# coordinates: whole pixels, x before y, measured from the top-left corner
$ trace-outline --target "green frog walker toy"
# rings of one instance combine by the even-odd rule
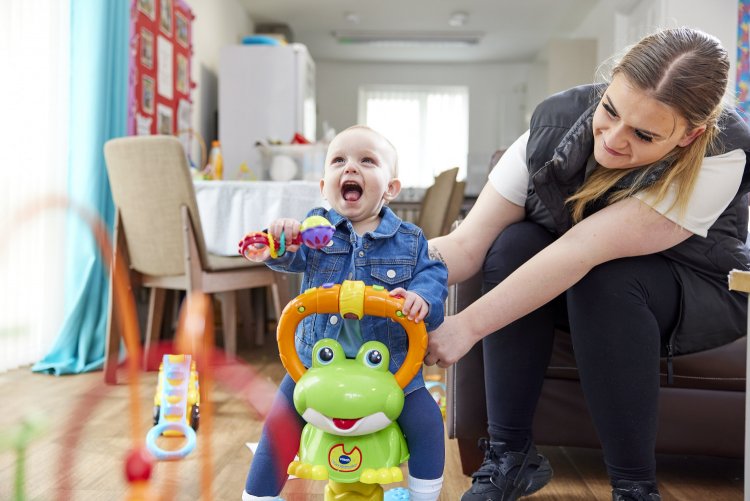
[[[297,461],[289,464],[288,473],[305,479],[328,480],[324,501],[380,501],[385,497],[381,484],[403,481],[403,475],[399,465],[409,458],[406,441],[396,421],[402,410],[404,401],[403,389],[420,369],[427,345],[427,333],[423,322],[417,323],[408,320],[401,310],[404,299],[392,296],[381,286],[368,286],[358,281],[346,281],[339,285],[327,284],[321,287],[309,289],[290,302],[282,312],[277,337],[281,362],[295,382],[294,401],[295,408],[307,423],[303,429]],[[374,341],[366,342],[361,346],[355,359],[347,359],[340,344],[332,339],[323,339],[314,344],[311,369],[304,368],[294,346],[294,334],[297,326],[304,317],[319,313],[339,313],[342,317],[360,319],[365,315],[387,317],[400,324],[408,334],[409,348],[404,362],[394,375],[388,371],[390,356],[385,344]]]

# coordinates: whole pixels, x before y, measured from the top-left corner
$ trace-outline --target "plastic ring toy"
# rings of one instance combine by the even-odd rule
[[[277,340],[281,362],[296,383],[306,370],[294,346],[294,338],[296,327],[302,319],[312,314],[339,313],[343,316],[361,318],[365,315],[370,315],[388,318],[400,324],[406,331],[408,338],[408,349],[404,362],[394,375],[402,390],[420,370],[426,352],[428,339],[424,322],[415,323],[407,318],[401,311],[404,301],[402,297],[390,296],[388,291],[382,286],[366,286],[360,281],[344,281],[341,285],[327,284],[317,288],[308,289],[287,304],[282,313],[277,332]]]
[[[146,437],[146,444],[149,451],[159,460],[172,460],[181,459],[188,455],[195,448],[196,442],[196,434],[194,430],[184,422],[161,422],[150,429]],[[156,443],[156,439],[166,431],[174,431],[179,433],[185,437],[187,443],[181,448],[174,451],[167,451],[159,447]]]
[[[265,249],[268,248],[270,257],[275,259],[283,255],[286,251],[286,239],[283,231],[277,243],[270,233],[260,232],[254,232],[246,235],[239,243],[238,248],[239,254],[252,261],[259,262],[264,260]],[[299,235],[291,241],[289,245],[297,245],[304,244],[313,249],[320,249],[328,245],[335,232],[335,227],[322,216],[309,216],[301,223]]]
[[[280,236],[279,243],[279,248],[278,255],[282,257],[285,253],[286,249],[286,240],[285,233],[282,232]]]
[[[256,232],[247,234],[239,244],[239,253],[248,259],[255,262],[263,260],[263,255],[268,244],[268,239],[266,234],[262,232]]]
[[[271,258],[276,259],[279,255],[277,251],[276,245],[273,237],[269,232],[267,235],[268,243],[268,247]]]

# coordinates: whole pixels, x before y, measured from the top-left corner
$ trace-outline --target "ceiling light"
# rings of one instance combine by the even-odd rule
[[[348,23],[355,24],[359,24],[360,20],[360,15],[355,12],[345,12],[344,14],[344,18]]]
[[[477,45],[483,36],[482,32],[459,32],[419,31],[352,31],[338,30],[331,33],[340,44],[392,45],[407,46],[422,46],[426,45],[439,46],[464,46]]]
[[[454,27],[461,27],[467,24],[468,20],[468,13],[463,11],[459,11],[451,14],[448,21],[449,26]]]

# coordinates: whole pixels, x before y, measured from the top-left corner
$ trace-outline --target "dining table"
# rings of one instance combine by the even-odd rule
[[[275,218],[292,218],[302,221],[310,210],[316,207],[330,207],[321,195],[319,182],[299,180],[286,181],[194,180],[194,189],[206,247],[209,253],[224,256],[238,256],[238,245],[247,233],[265,230]],[[247,301],[252,305],[249,311],[241,310],[248,318],[254,317],[256,325],[254,338],[257,345],[263,344],[267,332],[266,319],[273,315],[269,310],[271,302],[266,299],[267,291],[256,289],[242,292],[238,299],[240,303]],[[282,308],[299,293],[302,278],[299,274],[277,272],[276,277],[280,303]],[[243,325],[243,331],[250,336],[249,325]],[[252,296],[252,302],[245,298],[246,292]]]
[[[225,256],[238,256],[238,242],[248,233],[266,229],[271,222],[279,218],[291,218],[302,221],[310,210],[316,207],[329,207],[321,195],[319,182],[298,180],[281,182],[275,181],[243,181],[197,180],[194,184],[199,213],[207,249],[210,253]]]

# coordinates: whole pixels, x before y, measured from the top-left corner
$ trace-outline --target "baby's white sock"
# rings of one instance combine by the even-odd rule
[[[281,498],[273,496],[254,496],[249,494],[244,490],[242,496],[242,501],[280,501]]]
[[[443,482],[443,477],[436,479],[426,480],[413,477],[409,474],[408,483],[410,501],[437,501],[440,494]]]

